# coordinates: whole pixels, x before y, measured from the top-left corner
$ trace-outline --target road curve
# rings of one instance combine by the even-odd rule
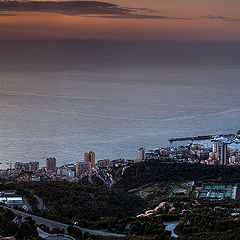
[[[52,220],[36,216],[36,215],[31,214],[14,209],[6,207],[3,208],[7,208],[11,210],[16,214],[20,215],[23,217],[30,217],[34,220],[37,225],[45,224],[47,226],[51,229],[56,228],[64,229],[65,232],[67,232],[67,229],[69,225]],[[126,237],[126,235],[120,234],[110,233],[98,230],[94,230],[85,228],[77,227],[79,229],[84,233],[87,232],[92,235],[105,236],[122,237]]]

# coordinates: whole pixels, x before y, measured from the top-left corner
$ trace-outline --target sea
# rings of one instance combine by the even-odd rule
[[[56,157],[58,166],[83,161],[84,152],[92,151],[96,152],[96,160],[125,158],[134,160],[138,147],[149,149],[186,144],[188,142],[179,142],[171,143],[167,140],[172,137],[182,137],[213,134],[212,135],[234,133],[240,129],[240,47],[239,43],[230,42],[172,41],[135,41],[59,40],[0,40],[0,167],[4,169],[9,167],[11,163],[18,162],[38,161],[41,166],[45,166],[46,157]]]

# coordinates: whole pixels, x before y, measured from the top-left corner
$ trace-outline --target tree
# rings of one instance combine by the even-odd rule
[[[14,236],[17,232],[18,228],[17,224],[14,224],[16,223],[9,221],[11,222],[5,222],[4,225],[4,233],[8,236]]]

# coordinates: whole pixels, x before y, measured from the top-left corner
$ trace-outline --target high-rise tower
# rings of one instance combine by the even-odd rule
[[[222,165],[227,165],[228,163],[228,148],[226,143],[221,142],[219,145],[219,164]]]
[[[91,151],[87,153],[84,153],[84,162],[90,162],[90,167],[93,168],[95,167],[95,153],[92,151]]]
[[[141,147],[143,148],[139,148],[137,151],[137,161],[144,161],[146,158],[146,152],[145,148]]]
[[[56,173],[56,158],[55,157],[53,158],[47,158],[46,161],[46,170],[47,172]]]

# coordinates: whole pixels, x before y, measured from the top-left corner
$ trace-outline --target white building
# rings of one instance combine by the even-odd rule
[[[58,175],[62,177],[70,178],[74,178],[75,176],[75,171],[72,170],[66,167],[61,167],[57,169],[57,175]]]

